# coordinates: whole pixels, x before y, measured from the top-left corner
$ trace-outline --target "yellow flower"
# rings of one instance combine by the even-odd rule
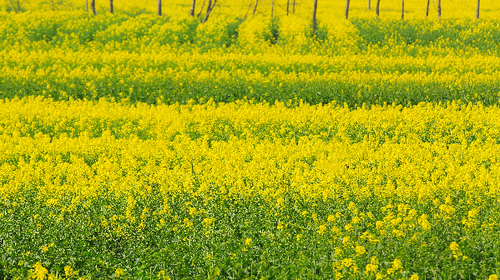
[[[283,227],[283,222],[279,222],[277,226],[277,229],[281,230],[285,227]]]
[[[341,249],[337,247],[335,247],[334,250],[334,256],[337,258],[341,256],[342,256],[343,252],[342,249]]]
[[[67,265],[69,266],[65,266],[64,269],[65,274],[68,279],[73,276],[77,276],[79,273],[78,271],[74,271],[74,270],[71,266]]]
[[[378,268],[378,265],[374,264],[370,264],[372,263],[366,265],[366,273],[368,274],[377,272]]]
[[[352,201],[351,201],[348,206],[348,210],[355,212],[353,211],[357,210],[356,204]]]
[[[323,235],[326,231],[327,227],[326,229],[326,225],[320,225],[318,230],[317,232],[318,234]]]
[[[120,268],[117,268],[115,271],[115,276],[118,278],[122,276],[123,274],[124,276],[124,270]]]
[[[459,250],[459,246],[456,242],[452,242],[450,245],[450,249],[453,251],[457,251]]]
[[[169,280],[172,279],[168,276],[167,276],[165,271],[163,270],[159,270],[161,271],[157,274],[157,278],[163,280]]]
[[[488,280],[498,280],[498,278],[496,274],[493,274],[489,276]]]
[[[43,266],[40,262],[37,262],[34,266],[33,264],[33,268],[30,272],[30,277],[31,279],[42,280],[46,278],[48,274],[48,270],[45,268]]]
[[[204,225],[207,229],[208,228],[212,227],[215,220],[215,218],[205,218],[204,221]]]
[[[44,245],[41,246],[41,252],[43,253],[47,252],[50,248],[54,246],[54,243],[50,243],[50,244],[46,246]]]
[[[350,237],[348,236],[346,236],[342,238],[342,242],[344,246],[345,247],[349,246],[350,242]]]
[[[387,270],[387,272],[390,276],[391,275],[395,273],[399,270],[403,268],[402,263],[399,259],[396,258],[392,263],[392,267]]]
[[[245,238],[245,246],[249,246],[252,245],[252,241],[253,242],[251,238],[247,238],[246,240]]]
[[[418,274],[414,274],[408,279],[411,280],[419,280],[419,278]]]
[[[357,256],[360,256],[366,253],[366,249],[362,246],[357,245],[355,248],[355,249]]]
[[[392,267],[393,269],[398,270],[403,268],[402,262],[398,259],[397,258],[391,263],[393,264]]]
[[[450,248],[452,252],[454,258],[459,259],[460,256],[464,256],[461,258],[465,260],[466,258],[462,253],[460,249],[458,244],[456,242],[452,242],[450,245]]]
[[[341,260],[341,263],[343,267],[348,268],[350,267],[354,264],[354,260],[350,258],[346,258],[346,259]]]
[[[188,228],[192,227],[193,226],[193,222],[190,221],[189,218],[185,218],[183,221],[185,226]]]
[[[428,218],[428,215],[424,214],[423,213],[419,220],[420,223],[424,230],[429,230],[431,228],[431,224],[429,222],[427,218]]]

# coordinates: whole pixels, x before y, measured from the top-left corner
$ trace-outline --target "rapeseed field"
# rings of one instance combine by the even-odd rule
[[[400,20],[400,1],[382,2],[379,18],[364,2],[353,2],[349,19],[343,18],[345,2],[319,1],[318,30],[312,31],[310,18],[313,2],[293,1],[296,12],[285,15],[285,1],[263,1],[253,15],[255,2],[220,2],[207,22],[188,14],[191,1],[164,2],[164,16],[155,16],[156,1],[117,1],[114,15],[106,11],[108,2],[98,2],[97,16],[84,11],[84,2],[69,1],[31,2],[5,2],[0,11],[0,279],[474,279],[497,279],[500,274],[500,24],[500,4],[483,0],[481,17],[475,21],[475,3],[443,2],[442,17],[425,16],[425,3],[406,3],[407,18]]]

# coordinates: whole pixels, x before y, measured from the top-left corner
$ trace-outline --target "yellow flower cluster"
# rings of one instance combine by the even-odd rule
[[[223,104],[208,103],[201,105],[166,105],[152,106],[141,104],[134,106],[101,100],[97,103],[82,101],[57,102],[41,98],[5,100],[0,103],[2,150],[0,156],[3,180],[2,193],[14,192],[23,185],[46,189],[41,194],[51,198],[54,193],[76,192],[92,196],[102,182],[117,191],[143,190],[149,184],[157,184],[166,191],[176,189],[193,193],[206,191],[211,185],[219,186],[222,192],[237,193],[250,196],[257,194],[279,198],[285,184],[303,197],[334,197],[338,196],[368,198],[374,195],[385,198],[398,197],[423,199],[456,191],[497,196],[498,141],[500,131],[497,108],[453,103],[446,105],[421,104],[410,108],[377,106],[352,110],[331,104],[312,106],[305,104],[290,109],[280,102],[273,105],[242,102]],[[439,215],[444,221],[456,214],[452,199],[448,199],[439,205]],[[472,227],[477,213],[470,209],[463,221]],[[40,167],[51,174],[42,176],[39,172]],[[47,200],[48,204],[57,205],[57,200]]]

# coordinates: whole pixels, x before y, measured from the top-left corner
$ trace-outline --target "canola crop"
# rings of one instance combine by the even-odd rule
[[[250,102],[163,105],[131,104],[101,100],[97,103],[79,100],[63,101],[32,97],[0,101],[1,150],[0,161],[1,202],[0,219],[2,245],[0,263],[4,277],[61,278],[218,278],[353,278],[366,277],[381,278],[474,277],[483,278],[498,273],[500,207],[499,170],[500,140],[499,107],[454,103],[439,104],[423,103],[409,107],[395,106],[378,106],[351,109],[333,104],[321,105]]]
[[[232,102],[246,98],[273,103],[277,100],[283,102],[294,99],[312,104],[336,102],[350,106],[394,104],[403,105],[456,100],[491,105],[498,103],[500,91],[499,73],[500,27],[497,19],[455,19],[431,20],[421,19],[405,20],[377,20],[360,18],[350,21],[334,18],[327,18],[320,22],[317,33],[312,32],[309,20],[297,15],[273,19],[257,16],[245,20],[229,15],[218,15],[203,25],[198,19],[188,17],[178,18],[158,17],[151,14],[96,16],[76,11],[58,11],[15,14],[0,14],[3,23],[0,27],[0,98],[7,98],[39,95],[60,100],[75,98],[94,100],[104,97],[154,104],[160,99],[162,103],[172,104],[211,99],[217,102]]]
[[[424,18],[423,7],[407,0],[407,17],[400,21],[399,1],[382,1],[380,19],[362,2],[353,2],[350,20],[343,20],[343,2],[320,1],[318,31],[311,31],[311,4],[296,0],[296,13],[284,15],[284,1],[276,0],[272,18],[270,2],[262,1],[255,15],[248,12],[250,5],[220,1],[207,23],[187,16],[186,1],[166,1],[163,18],[155,16],[155,5],[142,1],[117,2],[115,15],[106,13],[106,2],[98,1],[97,17],[82,11],[80,0],[20,2],[21,13],[13,13],[14,4],[0,5],[0,236],[0,279],[429,279],[497,279],[500,274],[500,154],[499,7],[497,2],[483,0],[480,20],[473,21],[473,4],[454,1],[444,2],[442,19]]]

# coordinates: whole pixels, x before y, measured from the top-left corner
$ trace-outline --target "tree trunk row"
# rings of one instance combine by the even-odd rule
[[[209,0],[207,8],[205,17],[202,22],[206,22],[217,1]],[[317,0],[314,0],[313,17],[312,21],[313,23],[313,29],[315,32],[317,25],[316,21],[317,7]],[[196,0],[192,0],[191,8],[189,14],[193,18],[195,15]],[[157,0],[157,11],[158,16],[162,16],[162,5],[161,0]],[[11,6],[13,6],[16,12],[20,12],[20,0],[15,1],[17,5],[13,4],[12,0],[10,0]],[[477,0],[476,14],[475,18],[479,20],[480,10],[480,0]],[[92,14],[96,15],[95,0],[91,0],[90,6]],[[441,0],[437,0],[437,8],[438,18],[442,17],[441,16]],[[347,0],[345,12],[345,18],[348,19],[349,13],[350,0]],[[376,14],[378,18],[380,14],[380,0],[377,0],[376,7]],[[255,15],[259,1],[260,0],[255,0],[255,2],[252,14]],[[286,13],[288,17],[290,10],[290,0],[287,0]],[[430,0],[427,0],[426,11],[426,18],[429,14]],[[274,15],[274,0],[272,0],[271,5],[271,17],[275,16]],[[114,13],[114,9],[113,0],[110,0],[110,13]],[[404,0],[402,0],[401,18],[404,19]],[[197,15],[198,18],[203,10],[206,0],[204,0],[200,11]],[[88,0],[86,0],[85,7],[85,11],[88,12],[89,10],[89,5]],[[295,14],[295,4],[296,0],[293,0],[292,7],[292,13]],[[371,8],[371,0],[368,0],[368,10],[372,9]],[[52,9],[55,10],[55,2],[56,1],[52,0]]]

